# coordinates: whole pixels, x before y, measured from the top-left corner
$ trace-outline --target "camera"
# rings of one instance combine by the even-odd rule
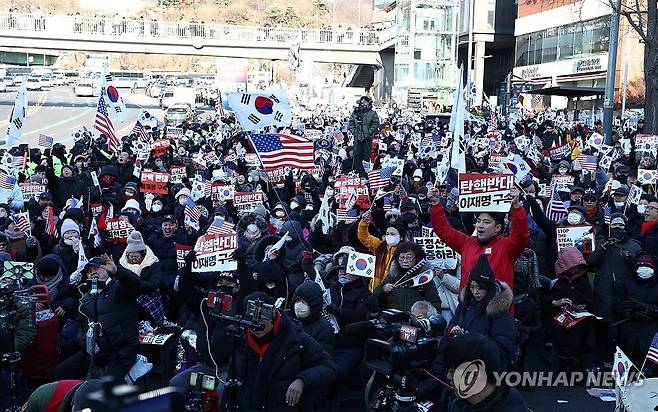
[[[147,392],[141,393],[138,387],[132,385],[120,384],[116,384],[109,376],[102,379],[103,389],[90,393],[87,398],[87,404],[90,406],[81,410],[83,411],[98,412],[126,412],[141,411],[162,412],[179,411],[184,410],[183,399],[183,395],[178,389],[171,387],[166,387]]]

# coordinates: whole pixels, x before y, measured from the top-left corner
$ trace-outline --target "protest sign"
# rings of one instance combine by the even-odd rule
[[[183,135],[183,130],[182,128],[172,127],[167,127],[167,131],[166,136],[167,139],[178,139],[182,137]]]
[[[175,243],[175,245],[177,261],[178,268],[179,270],[185,267],[185,258],[193,248],[192,246],[185,245],[177,243]]]
[[[154,345],[159,346],[163,346],[170,337],[174,335],[173,333],[160,334],[156,334],[152,332],[145,333],[141,333],[138,338],[140,343],[143,344]]]
[[[355,205],[362,209],[366,209],[370,208],[370,200],[368,192],[368,186],[361,184],[359,185],[344,185],[340,186],[339,197],[339,207],[343,209],[349,209]],[[352,202],[347,202],[350,197],[354,198]]]
[[[565,144],[565,145],[558,147],[549,149],[549,155],[551,159],[555,160],[559,160],[567,158],[570,155],[572,150],[570,145],[569,144]]]
[[[199,237],[194,247],[196,254],[196,258],[192,265],[192,272],[232,271],[237,269],[237,263],[232,257],[234,252],[237,247],[237,234],[226,235],[214,234],[210,235],[206,234]]]
[[[93,218],[98,216],[102,213],[103,209],[103,204],[99,203],[92,203],[90,206]]]
[[[154,153],[155,158],[156,157],[160,157],[165,155],[167,151],[171,146],[170,140],[162,139],[155,142],[151,145],[151,149]]]
[[[415,237],[414,241],[423,248],[426,254],[426,259],[429,261],[440,261],[442,269],[443,268],[455,269],[460,258],[460,255],[444,243],[443,243],[439,237],[435,236],[429,237]]]
[[[170,175],[167,173],[163,173],[148,171],[142,171],[141,176],[141,180],[142,186],[140,191],[145,193],[164,194],[166,195],[168,192],[167,184],[168,184]]]
[[[557,239],[558,251],[568,247],[577,247],[583,254],[592,252],[595,247],[595,235],[593,226],[589,225],[580,225],[578,226],[574,226],[560,227],[556,228],[557,234]]]
[[[356,186],[364,184],[364,183],[360,177],[340,176],[342,177],[337,177],[334,184],[334,187],[337,191],[340,187],[345,186]]]
[[[171,171],[170,182],[174,184],[178,183],[182,183],[185,178],[187,177],[186,168],[185,166],[177,165],[171,165]]]
[[[253,211],[255,208],[263,203],[264,193],[260,191],[256,192],[235,192],[234,197],[234,205],[239,212],[244,211]]]
[[[19,185],[23,194],[23,198],[24,202],[29,202],[29,200],[33,198],[37,198],[41,194],[46,192],[46,185],[41,184],[37,183],[20,183]]]
[[[253,153],[246,153],[244,157],[245,162],[248,167],[257,168],[261,167],[260,166],[260,161],[257,154]]]
[[[492,169],[497,169],[500,163],[506,156],[505,154],[497,153],[491,153],[488,160],[488,167]]]
[[[128,221],[121,218],[111,218],[106,220],[106,230],[109,236],[108,241],[115,243],[126,243],[128,235],[135,229]]]
[[[459,173],[459,208],[460,212],[508,212],[511,206],[512,200],[510,195],[510,191],[514,184],[514,175],[510,174],[499,174]]]
[[[553,175],[552,182],[552,186],[556,187],[558,191],[565,192],[569,192],[573,186],[575,182],[575,177],[571,175]]]

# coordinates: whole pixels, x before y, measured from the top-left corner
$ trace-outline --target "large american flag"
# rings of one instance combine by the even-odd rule
[[[201,215],[201,210],[195,205],[194,201],[190,198],[188,198],[187,202],[184,209],[184,215],[190,218],[191,221],[195,222],[199,222]]]
[[[13,214],[12,219],[14,223],[21,231],[26,232],[30,232],[31,228],[29,217],[29,212],[25,212],[21,213]]]
[[[13,177],[5,173],[1,172],[0,173],[0,188],[9,190],[13,189],[16,184],[16,179]]]
[[[392,173],[396,170],[396,166],[388,166],[381,169],[376,169],[371,171],[367,173],[371,192],[375,192],[379,189],[385,187],[389,182]]]
[[[563,202],[560,198],[558,190],[553,187],[551,199],[548,204],[546,211],[546,217],[556,223],[563,219],[567,214],[567,210]]]
[[[139,139],[145,142],[148,142],[148,137],[145,129],[141,122],[137,120],[131,132],[131,134],[133,134],[137,135]]]
[[[654,336],[647,354],[646,358],[654,363],[658,365],[658,334],[657,332]]]
[[[113,125],[109,116],[106,103],[102,94],[99,99],[95,121],[95,128],[100,134],[104,134],[108,139],[108,149],[112,152],[117,152],[119,147],[119,140],[116,135]]]
[[[226,222],[222,216],[215,216],[212,223],[207,230],[207,234],[211,235],[215,234],[222,235],[230,235],[235,234],[234,230],[234,226],[231,222]]]
[[[314,146],[312,141],[298,136],[279,134],[253,134],[250,139],[263,164],[263,168],[267,171],[271,171],[287,167],[312,171],[314,167]]]

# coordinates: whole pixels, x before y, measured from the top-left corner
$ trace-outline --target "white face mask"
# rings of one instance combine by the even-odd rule
[[[290,207],[291,209],[295,209],[300,205],[296,202],[292,202],[290,203]]]
[[[385,240],[388,246],[396,246],[399,244],[400,240],[400,236],[398,235],[386,235],[385,238]]]
[[[572,225],[574,225],[580,223],[581,219],[581,218],[580,214],[576,213],[569,213],[567,217],[567,222]]]
[[[294,311],[297,318],[302,319],[307,318],[311,313],[310,306],[302,301],[299,301],[294,304]]]
[[[178,200],[179,204],[181,205],[185,205],[187,203],[188,197],[185,195],[181,195]]]
[[[560,167],[559,172],[562,176],[563,175],[567,173],[567,169],[561,168]]]
[[[152,211],[157,213],[158,212],[162,210],[163,206],[160,204],[153,204],[152,207]]]
[[[329,199],[330,198],[334,196],[334,192],[333,188],[327,188],[325,191],[325,197],[326,195]]]
[[[636,272],[639,277],[644,280],[651,278],[654,274],[654,269],[650,267],[643,266],[639,266],[641,267],[638,267]]]
[[[625,204],[625,202],[614,202],[615,206],[618,208],[623,208]]]
[[[643,214],[645,213],[647,205],[638,205],[637,208],[638,213]]]

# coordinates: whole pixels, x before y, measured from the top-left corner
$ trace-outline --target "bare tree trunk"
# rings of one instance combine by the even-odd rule
[[[658,29],[658,3],[654,0],[647,1],[647,26],[645,43],[644,58],[646,94],[645,95],[645,133],[658,134]]]

